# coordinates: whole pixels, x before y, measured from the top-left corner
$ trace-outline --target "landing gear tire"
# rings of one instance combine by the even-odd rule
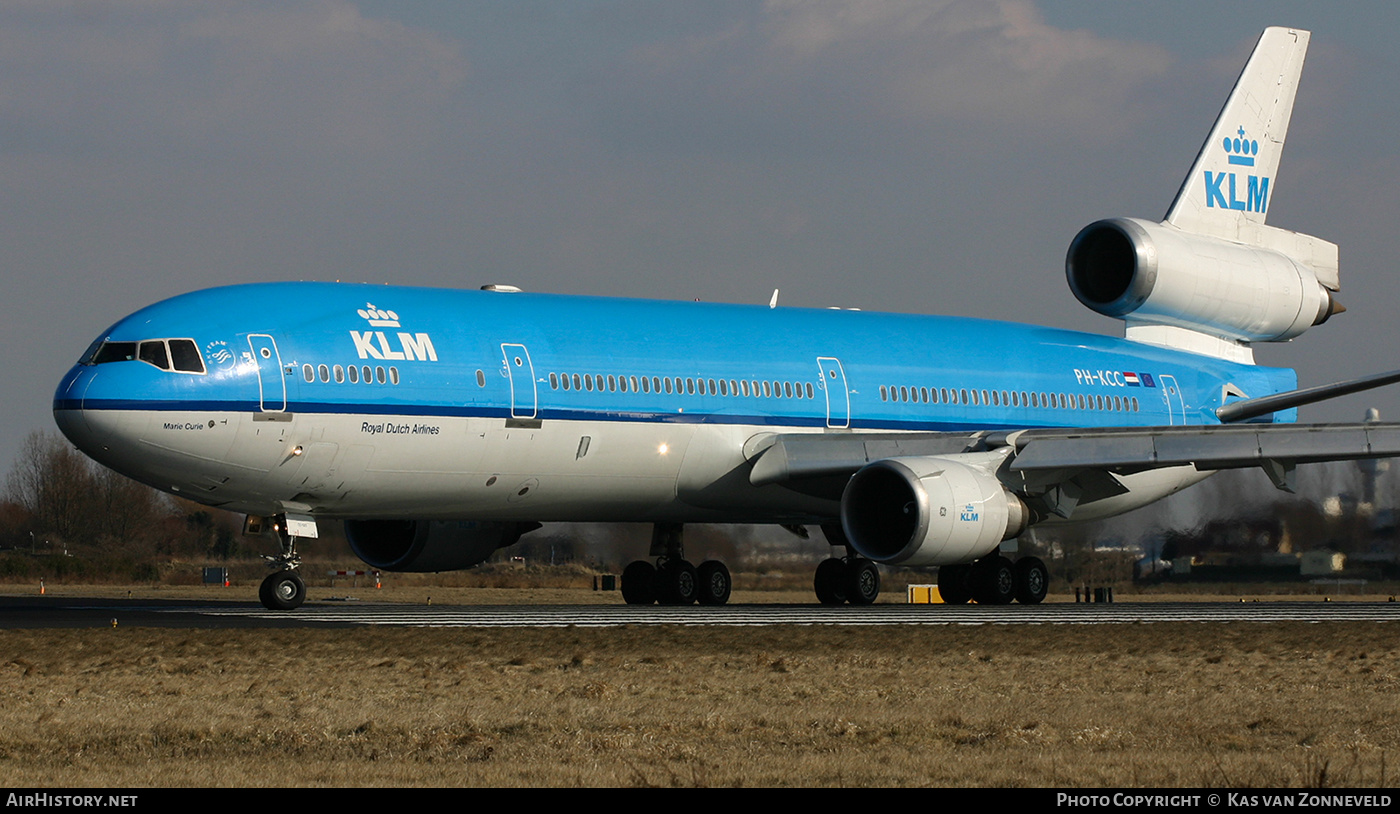
[[[625,568],[622,577],[621,590],[625,602],[630,605],[649,605],[655,603],[657,598],[655,587],[657,579],[657,570],[651,563],[639,560],[631,563]]]
[[[1048,592],[1048,571],[1042,560],[1035,557],[1025,557],[1016,562],[1014,568],[1015,598],[1021,604],[1039,604],[1044,600]]]
[[[814,587],[817,597],[822,604],[829,605],[840,605],[845,603],[847,594],[845,582],[846,564],[843,560],[836,558],[829,558],[820,563],[816,570],[814,580]]]
[[[698,583],[698,602],[703,605],[725,605],[731,595],[732,583],[729,571],[723,563],[715,560],[709,560],[702,563],[697,569]]]
[[[878,568],[874,562],[866,559],[852,559],[845,564],[845,583],[847,600],[853,605],[869,605],[876,601],[880,592],[880,578]]]
[[[974,597],[979,604],[994,605],[1008,605],[1015,597],[1015,577],[1013,564],[1007,557],[994,556],[978,561],[973,567],[973,587]]]
[[[969,585],[970,577],[970,567],[965,564],[940,566],[938,577],[938,587],[941,598],[945,604],[961,605],[966,604],[972,599],[972,592]]]
[[[283,611],[294,610],[302,605],[306,597],[306,587],[304,581],[295,571],[283,570],[272,574],[263,580],[259,589],[259,598],[266,609]]]
[[[659,603],[667,605],[690,605],[697,601],[700,591],[698,572],[692,564],[684,560],[675,560],[664,563],[657,571],[655,592]]]

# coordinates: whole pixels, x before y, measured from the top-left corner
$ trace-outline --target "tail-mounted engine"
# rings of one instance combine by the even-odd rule
[[[344,524],[346,536],[354,553],[370,566],[387,571],[431,572],[465,569],[483,562],[496,550],[513,544],[525,533],[540,527],[534,523],[420,520],[347,520]]]
[[[1067,280],[1076,297],[1091,310],[1135,324],[1172,326],[1240,342],[1289,340],[1344,309],[1332,298],[1337,286],[1336,246],[1308,236],[1260,226],[1257,246],[1184,231],[1171,225],[1126,218],[1099,221],[1082,229],[1070,245],[1066,263]]]
[[[927,457],[891,458],[870,464],[857,472],[847,484],[842,498],[841,521],[848,541],[862,556],[882,564],[939,565],[969,562],[995,550],[1002,541],[1018,536],[1029,524],[1030,512],[1018,497],[1006,489],[991,472],[971,461],[965,463],[953,457]]]

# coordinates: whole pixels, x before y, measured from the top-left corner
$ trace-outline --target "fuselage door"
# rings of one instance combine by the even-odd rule
[[[827,428],[848,428],[850,423],[850,404],[849,393],[843,367],[839,359],[832,357],[819,357],[817,361],[821,372],[821,380],[826,399],[827,421]]]
[[[537,392],[533,366],[526,347],[520,344],[502,344],[503,360],[506,375],[510,382],[511,400],[511,417],[519,419],[532,419],[536,417],[537,409]]]
[[[259,402],[261,412],[286,412],[286,386],[279,352],[272,336],[264,334],[249,334],[248,339],[254,363],[257,367],[259,379]]]
[[[1163,391],[1163,396],[1166,401],[1170,425],[1184,425],[1186,421],[1184,399],[1180,388],[1174,376],[1161,374],[1158,378]]]

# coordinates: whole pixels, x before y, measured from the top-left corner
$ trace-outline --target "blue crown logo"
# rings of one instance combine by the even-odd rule
[[[1238,137],[1234,138],[1226,137],[1223,141],[1223,145],[1228,157],[1228,163],[1233,165],[1254,166],[1255,162],[1254,156],[1258,154],[1259,146],[1258,141],[1245,138],[1246,131],[1241,125],[1238,131]]]

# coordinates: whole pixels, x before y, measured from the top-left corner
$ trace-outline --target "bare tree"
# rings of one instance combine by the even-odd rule
[[[101,543],[125,547],[153,534],[160,523],[171,512],[167,499],[156,491],[91,462],[71,447],[65,439],[53,432],[35,431],[27,437],[6,479],[5,497],[28,512],[36,531],[73,543]]]
[[[84,528],[90,519],[81,508],[92,487],[92,473],[87,460],[54,432],[34,431],[26,438],[7,478],[6,487],[7,498],[25,508],[42,530],[49,531],[64,539],[76,539],[90,529]]]
[[[127,549],[138,541],[150,539],[161,521],[171,513],[168,499],[157,491],[106,468],[97,467],[92,476],[91,509],[93,531],[102,542]]]

